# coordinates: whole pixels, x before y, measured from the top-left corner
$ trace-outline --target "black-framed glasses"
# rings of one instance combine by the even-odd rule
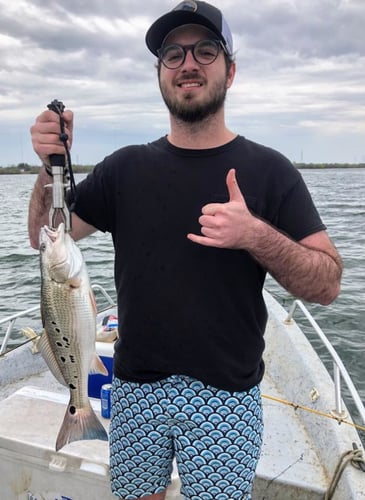
[[[185,45],[175,44],[169,45],[158,50],[158,55],[159,59],[166,68],[171,69],[176,69],[180,67],[184,64],[188,50],[191,50],[194,60],[198,63],[204,65],[212,64],[217,58],[220,50],[225,48],[219,40],[211,39],[206,40],[201,40],[191,45]]]

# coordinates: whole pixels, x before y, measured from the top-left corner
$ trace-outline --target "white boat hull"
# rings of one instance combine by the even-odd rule
[[[313,410],[327,413],[334,408],[334,388],[332,380],[321,361],[296,323],[285,325],[286,312],[270,295],[264,294],[269,312],[269,320],[265,336],[266,344],[265,358],[266,372],[262,385],[265,430],[263,447],[253,491],[253,500],[319,500],[324,498],[341,455],[352,448],[352,443],[362,447],[356,428],[316,414],[289,406],[268,398],[276,398],[308,407]],[[28,345],[0,359],[0,496],[6,500],[58,500],[64,498],[72,500],[107,500],[115,498],[110,492],[108,443],[96,441],[78,441],[66,446],[57,453],[53,450],[68,398],[68,391],[53,378],[39,355],[32,355]],[[348,464],[331,500],[365,500],[365,473]],[[175,469],[166,500],[181,500],[179,480]],[[93,405],[100,416],[100,400],[94,399]],[[38,373],[31,375],[26,365]],[[109,422],[99,417],[107,429]]]

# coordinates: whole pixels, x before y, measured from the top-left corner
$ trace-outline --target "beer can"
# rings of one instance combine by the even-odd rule
[[[101,388],[101,392],[100,396],[101,402],[101,417],[109,419],[111,416],[111,391],[112,385],[110,384],[103,384]]]

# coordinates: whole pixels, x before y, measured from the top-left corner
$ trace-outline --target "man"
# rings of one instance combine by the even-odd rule
[[[267,271],[291,293],[308,301],[330,304],[340,292],[341,259],[328,236],[299,173],[282,155],[234,133],[225,124],[224,101],[235,75],[231,32],[220,10],[204,2],[186,1],[157,20],[146,34],[146,45],[158,59],[158,75],[161,92],[169,111],[171,128],[168,135],[150,144],[123,148],[103,160],[78,187],[72,220],[72,237],[79,239],[98,229],[112,233],[115,250],[115,279],[118,296],[120,337],[115,346],[112,417],[110,435],[110,458],[112,490],[119,498],[163,500],[169,480],[173,455],[177,459],[183,494],[187,499],[249,499],[262,440],[262,415],[259,384],[263,376],[263,336],[267,318],[262,289]],[[34,149],[47,166],[49,154],[63,152],[57,115],[45,110],[31,129]],[[50,196],[43,187],[50,182],[46,169],[42,169],[34,189],[30,206],[29,228],[32,247],[37,248],[40,225],[47,223]],[[71,145],[73,118],[71,110],[63,114]]]

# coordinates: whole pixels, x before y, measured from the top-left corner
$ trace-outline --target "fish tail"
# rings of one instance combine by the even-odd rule
[[[97,439],[107,441],[108,439],[108,434],[96,415],[90,404],[87,407],[77,408],[70,402],[67,408],[62,425],[57,438],[56,445],[56,451],[57,451],[69,443],[79,440],[88,440]]]

